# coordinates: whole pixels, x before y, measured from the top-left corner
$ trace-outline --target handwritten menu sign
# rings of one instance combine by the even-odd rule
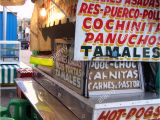
[[[55,77],[62,83],[72,89],[76,91],[81,94],[82,94],[83,90],[83,79],[84,71],[81,69],[83,69],[83,65],[82,62],[74,61],[72,57],[73,48],[72,47],[70,43],[71,42],[66,42],[65,40],[61,39],[57,39],[55,45],[55,52],[53,56],[55,61],[54,76]]]
[[[117,90],[126,90],[124,91],[129,92],[131,91],[126,91],[130,89],[135,89],[139,90],[142,89],[142,82],[141,70],[139,70],[139,64],[135,62],[111,62],[101,61],[99,62],[90,62],[89,69],[89,75],[88,79],[89,79],[88,87],[89,91],[102,91]]]
[[[79,0],[77,5],[76,22],[75,46],[75,51],[74,60],[81,60],[85,61],[89,60],[104,61],[102,60],[115,61],[148,61],[159,62],[160,60],[160,18],[160,0]]]

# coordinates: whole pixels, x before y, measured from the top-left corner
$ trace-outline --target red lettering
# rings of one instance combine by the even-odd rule
[[[140,31],[144,32],[142,31],[144,31],[146,27],[146,23],[143,23]]]
[[[115,2],[120,3],[122,2],[122,0],[118,0]]]
[[[149,107],[144,114],[144,118],[146,119],[147,117],[147,119],[151,117],[152,116],[154,107]]]
[[[110,19],[109,21],[108,19],[105,26],[106,30],[112,30],[113,28],[113,26],[114,20]],[[112,27],[111,25],[112,23]]]
[[[126,30],[128,31],[130,28],[131,21],[128,21],[127,23]]]
[[[136,42],[132,41],[134,37],[135,38],[138,36],[134,34],[132,36],[131,34],[128,40],[128,42],[130,45],[134,45],[135,43]]]
[[[131,3],[132,5],[136,5],[137,1],[138,0],[132,0]]]
[[[87,3],[82,3],[79,13],[80,14],[88,12],[87,11],[88,6]]]
[[[122,18],[128,18],[129,11],[128,8],[124,8],[122,16]]]
[[[135,19],[138,18],[140,13],[139,9],[136,9],[134,13],[134,17]]]
[[[129,12],[129,18],[133,18],[134,16],[135,9],[131,8]]]
[[[148,10],[144,10],[142,18],[145,19],[148,15]]]
[[[114,36],[112,36],[112,33],[109,33],[106,40],[106,43],[109,43],[114,44],[114,43],[116,39],[115,39],[117,34],[114,34]]]
[[[112,17],[115,17],[117,13],[118,7],[114,7],[114,5],[111,10],[111,12],[110,12]]]
[[[108,3],[106,2],[115,3],[121,3],[123,1],[121,0],[95,0],[98,2],[105,2]]]
[[[133,114],[134,116],[137,110],[136,108],[132,108],[129,112],[126,117],[126,119],[131,119],[132,116],[133,118]]]
[[[155,9],[154,14],[154,18],[153,19],[158,21],[159,19],[160,21],[160,11],[156,11]]]
[[[148,18],[151,19],[153,18],[153,11],[151,9],[148,14]]]
[[[141,22],[136,23],[138,22],[133,22],[132,25],[132,30],[136,29],[136,31],[139,31],[140,30]]]
[[[135,116],[137,119],[141,118],[145,111],[145,108],[143,107],[141,108],[137,111],[137,112]]]
[[[119,30],[124,30],[125,24],[125,20],[124,22],[123,20],[121,24],[119,20],[118,19],[116,26],[116,30],[121,29]]]
[[[94,34],[92,33],[87,33],[86,36],[86,38],[84,42],[87,42],[85,43],[93,41],[94,37]]]
[[[128,36],[128,35],[127,33],[124,37],[124,39],[122,34],[119,34],[118,41],[117,40],[118,44],[120,44],[121,45],[125,43]],[[123,39],[121,39],[122,37]]]
[[[155,32],[160,32],[160,23],[158,23],[157,27]]]
[[[144,39],[143,40],[143,35],[141,35],[137,43],[137,45],[143,44],[144,46],[146,44],[149,37],[149,35],[146,35]]]
[[[95,11],[93,13],[94,15],[98,15],[99,13],[99,11],[101,7],[99,4],[96,4],[95,7]]]
[[[116,1],[114,0],[110,0],[111,3],[114,3]]]
[[[138,6],[142,6],[143,4],[142,5],[142,0],[138,0],[137,3]]]
[[[154,7],[154,3],[155,1],[154,0],[150,0],[149,7]]]
[[[96,38],[94,42],[94,43],[99,42],[99,43],[103,43],[103,33],[99,33]]]
[[[158,0],[156,0],[156,7],[158,7],[159,9],[160,5],[160,1]]]
[[[130,5],[131,0],[125,0],[125,4],[129,4]]]
[[[151,36],[148,41],[149,46],[150,45],[154,45],[156,42],[156,37],[155,36]]]
[[[99,18],[95,19],[94,23],[94,27],[95,29],[100,30],[101,29],[103,25],[103,21]]]
[[[121,18],[122,14],[122,12],[123,8],[121,6],[118,10],[117,15],[117,17]]]
[[[108,120],[115,120],[115,119],[117,115],[117,110],[113,110],[115,111],[112,111],[108,118]]]
[[[140,6],[149,7],[153,7],[151,8],[157,7],[158,8],[160,4],[160,1],[158,0],[143,0],[145,1],[141,0],[125,0],[125,4],[136,6]]]
[[[149,2],[149,0],[145,0],[144,2],[143,0],[143,6],[146,7],[147,7],[147,6]]]
[[[110,113],[110,111],[106,112],[108,113],[106,115],[104,110],[98,118],[98,120],[107,120],[108,117]]]
[[[111,9],[111,7],[110,6],[106,6],[104,12],[103,16],[105,16],[110,13]]]
[[[118,115],[116,119],[116,120],[120,120],[120,118],[121,118],[124,113],[125,115],[126,109],[119,109],[118,111]]]
[[[88,9],[87,13],[90,14],[92,14],[92,12],[94,9],[94,4],[91,3],[88,8]]]
[[[86,17],[83,22],[83,25],[84,29],[88,29],[87,30],[91,29],[91,24],[92,18]]]
[[[95,4],[91,3],[89,5],[86,3],[82,3],[81,8],[80,6],[79,14],[88,14],[93,15],[91,14],[98,15],[99,14],[101,6],[99,4]]]

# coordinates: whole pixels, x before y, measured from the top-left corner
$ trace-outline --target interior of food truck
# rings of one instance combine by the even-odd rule
[[[160,120],[160,35],[159,37],[160,29],[160,12],[158,8],[160,7],[160,2],[157,0],[153,2],[150,0],[143,2],[136,2],[133,0],[63,0],[30,0],[34,3],[34,7],[30,23],[30,51],[32,51],[29,62],[32,64],[31,70],[17,69],[17,78],[15,78],[15,82],[19,99],[24,99],[28,101],[31,106],[29,117],[34,120],[36,115],[36,120],[50,120],[54,119],[63,120],[109,120],[142,119]],[[5,2],[4,0],[0,0],[0,4],[4,6],[13,5],[21,5],[25,3],[25,0],[12,0],[12,2]],[[1,59],[4,59],[0,50]],[[19,120],[20,118],[13,117],[15,120]],[[0,45],[6,43],[0,41]],[[2,45],[1,50],[6,45]],[[6,62],[5,64],[10,64]]]

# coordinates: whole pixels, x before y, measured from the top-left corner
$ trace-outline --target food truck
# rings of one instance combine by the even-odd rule
[[[75,120],[79,119],[86,120],[160,120],[160,37],[160,0],[154,0],[78,0],[31,0],[35,4],[31,20],[31,37],[30,46],[33,53],[29,61],[36,66],[33,67],[34,71],[34,76],[28,81],[23,80],[27,78],[17,80],[17,84],[21,89],[43,119],[49,120],[56,119]],[[59,108],[53,104],[44,104],[50,108],[51,117],[47,119],[42,112],[42,107],[38,107],[34,104],[33,93],[38,93],[40,103],[48,103],[51,96],[60,102],[61,108],[65,107],[66,110],[62,112],[56,112],[52,111],[52,107]],[[51,99],[50,103],[55,102]],[[30,89],[31,93],[26,91]],[[50,94],[48,98],[47,92]]]

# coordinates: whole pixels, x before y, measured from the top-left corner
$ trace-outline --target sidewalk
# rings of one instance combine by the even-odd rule
[[[32,66],[29,62],[30,57],[32,53],[29,49],[27,50],[21,50],[20,57],[21,55],[21,62],[22,62],[27,65],[31,67]]]

